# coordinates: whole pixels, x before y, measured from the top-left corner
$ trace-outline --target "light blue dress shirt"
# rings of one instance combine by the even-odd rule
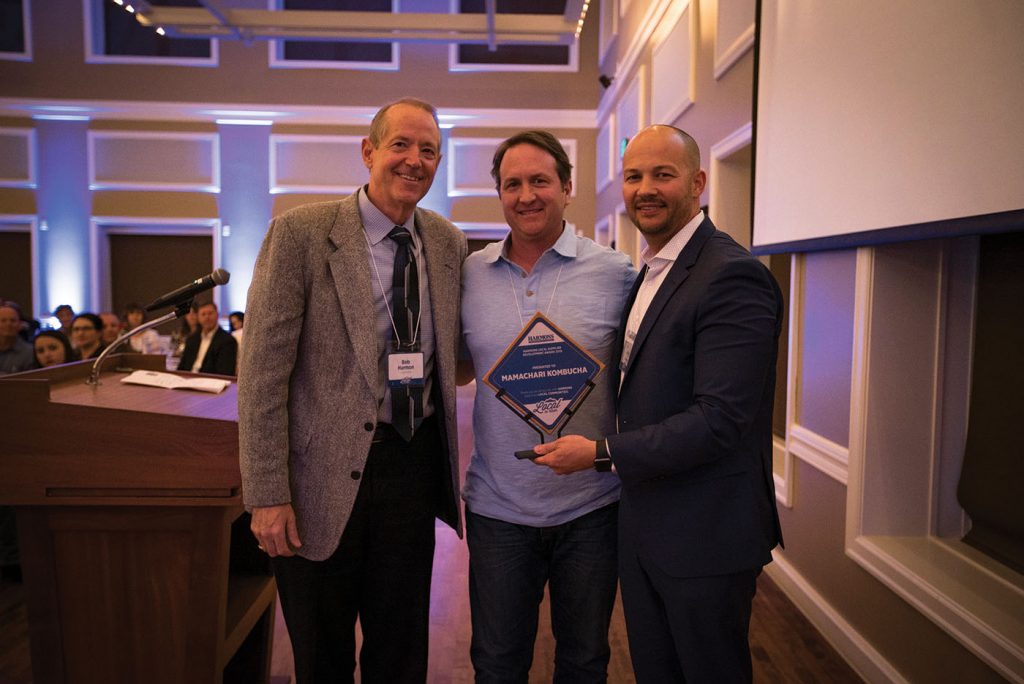
[[[533,314],[539,311],[607,366],[596,387],[569,422],[562,434],[579,434],[596,439],[614,431],[613,399],[607,377],[612,349],[626,299],[637,274],[626,255],[602,246],[565,228],[556,243],[540,257],[529,274],[507,259],[507,238],[470,255],[463,264],[462,321],[464,352],[472,361],[477,382],[473,418],[474,447],[462,495],[473,513],[512,523],[540,527],[563,524],[619,499],[619,481],[615,474],[586,470],[563,477],[528,460],[517,460],[512,452],[533,447],[541,441],[539,435],[498,398],[482,380]]]

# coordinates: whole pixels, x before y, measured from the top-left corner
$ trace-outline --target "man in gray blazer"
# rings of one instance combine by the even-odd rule
[[[239,376],[240,457],[244,502],[252,514],[252,532],[271,559],[294,652],[298,682],[352,681],[355,659],[355,622],[358,617],[364,640],[359,656],[362,681],[423,682],[426,677],[430,582],[434,545],[434,518],[438,517],[461,533],[455,391],[461,263],[467,252],[465,236],[441,216],[416,206],[431,186],[441,154],[436,110],[427,103],[409,98],[384,106],[373,119],[368,137],[362,141],[362,158],[370,174],[370,182],[345,200],[302,206],[273,220],[258,257],[247,304],[246,337]]]

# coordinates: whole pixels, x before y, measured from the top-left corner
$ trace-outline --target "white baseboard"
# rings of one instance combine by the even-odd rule
[[[907,680],[865,639],[845,619],[836,609],[832,607],[796,569],[778,553],[773,553],[774,562],[765,567],[766,573],[823,636],[826,640],[868,684],[883,683],[906,684]]]

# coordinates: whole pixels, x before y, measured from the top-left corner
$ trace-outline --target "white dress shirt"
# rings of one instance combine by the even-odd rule
[[[646,266],[643,280],[638,290],[627,321],[620,364],[620,388],[629,360],[634,340],[649,307],[675,261],[704,219],[703,210],[699,212],[656,253],[648,245],[642,250],[641,257]]]

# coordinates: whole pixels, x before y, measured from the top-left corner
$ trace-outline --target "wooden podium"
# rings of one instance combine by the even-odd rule
[[[268,682],[276,589],[266,557],[256,549],[241,502],[238,457],[236,384],[219,394],[123,384],[118,366],[165,371],[164,357],[124,354],[106,358],[98,387],[86,384],[93,362],[88,361],[0,378],[0,504],[15,506],[28,616],[33,674],[35,682]]]

